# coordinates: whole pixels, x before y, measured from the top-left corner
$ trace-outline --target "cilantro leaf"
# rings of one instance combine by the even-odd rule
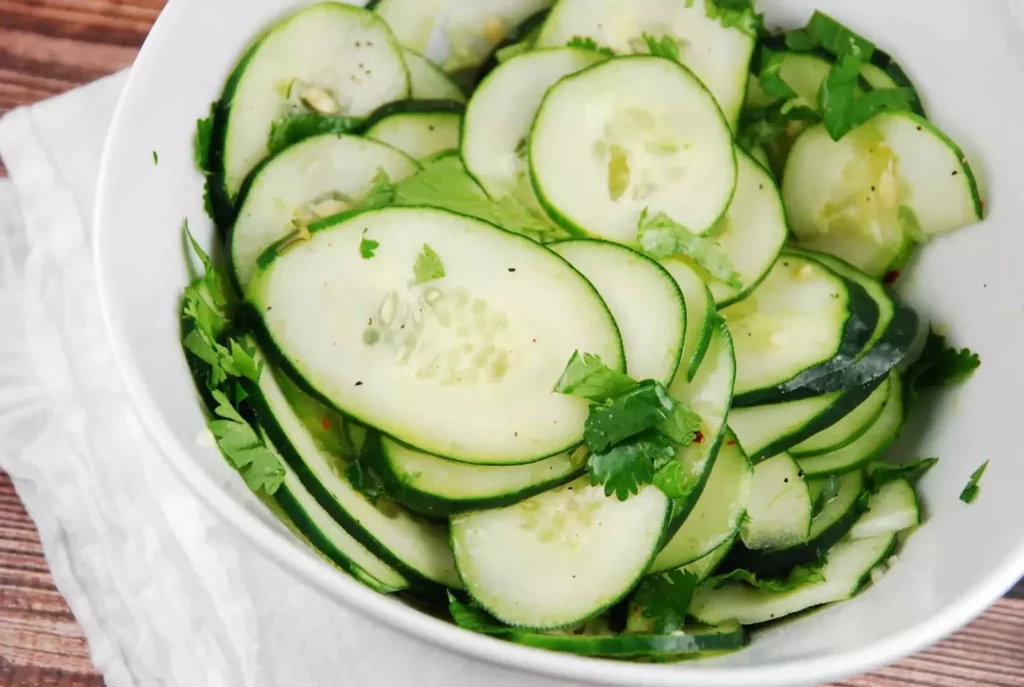
[[[959,497],[962,502],[969,504],[974,502],[980,490],[979,482],[986,470],[990,461],[985,461],[971,476],[967,484],[962,491]]]
[[[713,238],[694,234],[686,228],[661,212],[650,217],[646,209],[640,216],[637,238],[644,252],[656,258],[664,258],[677,254],[685,255],[716,279],[736,288],[740,288],[742,284],[740,276],[735,270],[727,254],[721,250]]]
[[[786,57],[786,53],[772,50],[764,46],[762,50],[761,70],[759,76],[759,82],[762,89],[765,93],[774,97],[786,100],[797,97],[797,93],[784,81],[781,75],[781,69]]]
[[[152,153],[152,157],[154,162],[154,166],[159,164],[159,156],[157,152],[158,151],[153,150]]]
[[[631,495],[637,494],[642,486],[653,483],[657,471],[677,455],[678,447],[671,439],[657,432],[648,432],[633,441],[615,446],[602,453],[592,453],[587,461],[589,481],[592,486],[603,484],[606,496],[616,495],[619,500],[624,501]]]
[[[372,504],[376,505],[380,498],[386,496],[387,493],[382,480],[374,470],[365,465],[363,461],[358,459],[350,462],[345,468],[344,473],[351,485],[355,489],[368,499]]]
[[[680,62],[679,45],[676,39],[668,35],[663,36],[660,40],[646,32],[642,34],[642,39],[646,45],[650,54],[653,56],[661,57],[676,62]]]
[[[938,462],[939,458],[929,458],[910,461],[899,464],[893,464],[877,461],[866,465],[866,474],[873,491],[877,491],[881,486],[901,478],[912,481],[918,478],[930,469]]]
[[[262,491],[271,496],[281,487],[285,474],[281,463],[252,426],[241,416],[224,393],[219,390],[213,390],[211,395],[218,404],[214,411],[218,418],[210,423],[210,428],[222,452],[241,474],[249,488],[256,492]]]
[[[361,257],[364,259],[372,259],[375,255],[376,250],[379,248],[379,242],[366,238],[366,236],[368,229],[364,229],[359,248]]]
[[[736,28],[753,37],[758,37],[763,27],[763,17],[755,12],[755,0],[705,0],[705,11],[708,18],[717,20],[726,28]]]
[[[198,169],[205,173],[211,173],[213,165],[211,158],[215,118],[218,110],[219,103],[215,102],[211,104],[209,117],[197,120],[196,129],[193,142],[195,163]]]
[[[677,459],[668,461],[656,471],[653,483],[671,499],[681,500],[687,498],[699,484],[701,476],[692,469],[692,464],[684,460]]]
[[[813,47],[820,47],[835,57],[840,59],[850,55],[858,55],[865,62],[870,61],[876,46],[870,41],[831,17],[819,11],[815,11],[804,31]],[[803,44],[802,38],[796,38],[795,42]],[[792,47],[787,34],[787,47]]]
[[[786,32],[784,38],[786,46],[789,50],[796,52],[807,52],[812,50],[817,46],[806,29],[797,29]]]
[[[680,404],[673,399],[662,384],[648,380],[602,404],[592,405],[584,426],[584,440],[589,450],[594,453],[604,452],[611,446],[650,429],[657,429],[670,438],[684,444],[692,440],[692,432],[687,438],[687,431],[690,415],[679,411]]]
[[[251,349],[239,344],[237,340],[232,339],[230,342],[230,352],[231,358],[238,375],[258,384],[261,376],[263,365],[263,360],[257,361],[255,355],[255,350]]]
[[[434,250],[428,245],[424,244],[421,252],[417,258],[414,267],[414,284],[418,285],[430,281],[442,278],[446,275],[440,258]]]
[[[761,579],[754,573],[744,569],[736,569],[724,574],[708,578],[703,582],[702,586],[713,590],[728,582],[740,582],[770,592],[788,592],[805,585],[821,583],[827,581],[821,571],[826,561],[822,559],[815,564],[795,567],[786,578],[778,579]]]
[[[450,614],[455,624],[464,629],[484,634],[495,635],[501,635],[512,631],[512,628],[503,625],[474,602],[468,604],[462,602],[449,591],[448,596]]]
[[[608,57],[615,57],[614,51],[607,47],[599,44],[592,38],[583,36],[575,36],[566,43],[567,47],[579,48],[599,53]]]
[[[360,209],[365,210],[376,209],[389,206],[394,203],[397,191],[394,184],[383,169],[378,169],[372,181],[372,185],[370,190],[360,203]]]
[[[318,135],[333,133],[338,134],[349,133],[360,127],[364,123],[362,119],[336,116],[327,116],[312,112],[303,112],[296,114],[288,114],[273,122],[267,145],[269,156],[273,156],[294,144]]]
[[[212,305],[221,310],[225,307],[228,301],[228,291],[223,277],[215,267],[211,259],[191,234],[187,219],[183,223],[183,229],[191,248],[200,261],[204,269],[202,281]]]
[[[679,569],[662,574],[649,576],[645,578],[638,588],[633,598],[633,602],[644,617],[655,621],[654,634],[669,634],[683,629],[693,596],[699,584],[699,576],[692,572]]]
[[[615,395],[631,390],[637,386],[637,382],[624,373],[613,370],[605,365],[598,355],[574,352],[563,373],[553,389],[555,393],[567,394],[586,398],[592,401],[601,402]]]
[[[913,102],[912,92],[907,88],[874,89],[858,96],[860,69],[863,63],[861,55],[855,52],[839,58],[831,68],[818,93],[818,104],[826,130],[834,140],[840,140],[844,135],[885,111],[910,109]]]
[[[931,331],[917,361],[910,366],[905,375],[908,402],[914,402],[921,391],[949,386],[959,383],[970,377],[981,364],[979,355],[967,348],[957,349],[948,345],[946,338]]]

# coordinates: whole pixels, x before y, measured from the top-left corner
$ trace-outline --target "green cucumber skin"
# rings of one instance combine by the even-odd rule
[[[848,306],[850,314],[844,326],[844,331],[839,349],[830,360],[810,367],[784,383],[771,387],[754,390],[737,395],[734,400],[735,407],[747,407],[799,400],[857,386],[840,373],[857,361],[871,337],[879,318],[879,309],[877,303],[861,285],[834,272],[826,266],[818,263],[822,268],[826,269],[843,282],[849,294]],[[785,260],[785,251],[780,259]]]
[[[909,89],[912,99],[912,111],[922,117],[927,117],[923,102],[918,91],[909,77],[899,64],[886,52],[876,48],[870,60],[871,64],[885,72],[898,87]]]
[[[559,635],[511,631],[504,636],[512,642],[536,648],[587,656],[624,659],[665,661],[699,657],[704,653],[734,651],[745,647],[749,640],[746,630],[737,624],[717,628],[684,630],[684,633],[659,635],[651,634],[627,634],[603,636],[571,635]]]
[[[371,431],[362,455],[373,467],[384,483],[388,495],[398,503],[418,514],[435,519],[446,519],[452,515],[475,510],[495,509],[509,506],[574,480],[583,473],[584,467],[565,476],[542,482],[516,492],[511,492],[490,498],[466,499],[450,499],[420,490],[404,481],[392,468],[379,439],[377,432]]]
[[[497,59],[497,55],[501,50],[526,40],[530,34],[542,26],[550,13],[550,10],[540,10],[523,21],[502,41],[497,44],[491,54],[484,62],[473,76],[472,91],[500,64]]]
[[[556,209],[545,194],[537,179],[531,162],[529,172],[530,180],[538,200],[550,218],[572,236],[579,238],[605,238],[593,234]],[[727,212],[736,190],[739,164],[736,160],[735,146],[733,146],[733,165],[735,172],[730,197],[720,214],[711,225],[721,221]],[[717,102],[700,79],[691,70],[679,63],[678,67],[684,71],[696,81],[712,99],[713,102]],[[604,62],[600,61],[567,77],[563,81],[583,75],[593,69],[601,67]],[[550,92],[542,101],[530,133],[530,139],[533,139],[533,131],[548,100]],[[617,60],[625,60],[651,57],[645,54],[617,56]],[[726,128],[732,132],[733,129],[719,106],[718,112]],[[532,158],[532,145],[530,154]]]
[[[710,292],[705,286],[708,310],[708,314],[705,318],[704,327],[702,328],[700,341],[697,347],[686,371],[687,381],[692,382],[696,375],[706,355],[710,345],[713,331],[716,308],[713,296],[711,296]]]
[[[444,113],[465,114],[465,104],[454,100],[444,99],[427,99],[421,100],[407,99],[386,104],[371,113],[358,129],[358,134],[363,135],[377,124],[391,115],[400,114],[419,114]]]
[[[866,511],[866,499],[857,498],[843,515],[813,540],[784,549],[755,551],[746,548],[741,541],[737,543],[723,564],[722,570],[745,569],[763,577],[785,577],[795,566],[808,564],[819,560],[850,531],[857,520]],[[861,491],[862,496],[866,487],[862,484]]]

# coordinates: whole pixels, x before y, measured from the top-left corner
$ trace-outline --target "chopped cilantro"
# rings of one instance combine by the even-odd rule
[[[653,630],[655,634],[669,634],[683,629],[693,596],[699,585],[699,577],[695,573],[679,569],[646,577],[637,589],[632,601],[644,618],[655,621]]]
[[[866,474],[873,491],[877,491],[881,486],[898,479],[902,478],[912,481],[918,478],[930,469],[938,462],[939,458],[928,458],[910,461],[899,464],[891,464],[880,461],[873,462],[866,466]]]
[[[787,592],[805,585],[821,583],[827,581],[821,571],[826,561],[822,560],[812,565],[796,566],[785,579],[762,579],[752,572],[742,569],[733,570],[727,573],[709,578],[702,583],[703,587],[715,589],[728,582],[740,582],[770,592]]]
[[[378,169],[372,181],[372,185],[370,190],[360,204],[360,208],[364,210],[375,209],[385,207],[394,203],[396,192],[395,186],[387,174],[383,169]]]
[[[705,0],[705,11],[708,18],[718,20],[725,28],[736,28],[753,37],[758,37],[763,27],[763,17],[755,12],[755,0]]]
[[[684,255],[715,278],[735,288],[740,288],[742,283],[728,256],[717,244],[714,238],[693,234],[688,229],[661,212],[650,216],[645,209],[640,218],[637,238],[645,253],[659,259],[678,254]]]
[[[916,400],[921,391],[949,386],[959,383],[970,377],[981,364],[979,355],[967,348],[958,349],[947,345],[946,337],[938,335],[931,331],[928,336],[926,343],[918,360],[910,366],[905,375],[906,390],[908,403]]]
[[[253,428],[238,412],[224,393],[215,389],[211,393],[217,404],[214,412],[219,419],[211,420],[210,427],[222,452],[241,474],[249,488],[256,492],[262,491],[271,496],[281,487],[285,472],[278,459],[272,452]]]
[[[762,50],[761,69],[759,76],[759,82],[762,89],[765,93],[776,98],[787,99],[795,98],[797,94],[783,79],[781,75],[781,69],[786,57],[786,53],[771,50],[765,46]]]
[[[969,504],[974,502],[980,490],[979,482],[990,462],[986,461],[972,474],[967,484],[962,491],[959,497],[962,502]]]
[[[416,260],[414,267],[414,284],[418,285],[430,281],[443,278],[446,274],[440,258],[434,250],[428,245],[424,244],[423,248]]]
[[[786,44],[790,49],[797,50],[809,44],[808,50],[819,47],[839,59],[852,55],[857,55],[865,62],[870,61],[876,46],[870,41],[829,16],[819,11],[815,11],[805,29],[795,32],[789,32],[786,37]],[[797,34],[792,39],[790,34]]]
[[[661,57],[676,62],[680,62],[679,45],[676,39],[669,35],[663,36],[660,40],[648,33],[643,33],[642,38],[652,56]]]
[[[602,453],[592,453],[587,460],[588,475],[591,485],[595,486],[603,484],[606,496],[616,495],[618,499],[624,501],[631,495],[637,494],[643,485],[654,483],[656,473],[678,455],[678,445],[669,438],[657,432],[647,431],[632,441],[615,446]]]
[[[885,111],[910,109],[913,101],[912,92],[907,88],[874,89],[858,96],[862,58],[858,53],[853,52],[838,59],[831,68],[818,93],[818,105],[826,130],[834,140],[839,140],[849,132]]]
[[[194,148],[195,162],[198,169],[206,173],[214,172],[211,157],[215,117],[218,110],[218,102],[213,102],[210,108],[210,115],[206,118],[197,120],[196,130],[194,138]]]
[[[349,133],[363,124],[363,120],[355,118],[334,116],[326,116],[311,112],[304,112],[297,114],[289,114],[273,122],[267,145],[269,155],[273,156],[292,145],[314,136],[331,133],[340,134]]]
[[[152,151],[152,157],[154,162],[154,166],[159,164],[159,156],[156,150]]]
[[[608,57],[614,57],[615,53],[610,48],[598,44],[593,38],[581,36],[575,36],[566,43],[567,47],[579,48],[599,53]]]
[[[592,405],[584,426],[584,440],[589,450],[594,453],[606,452],[609,447],[639,434],[649,429],[655,429],[679,444],[691,444],[700,422],[694,414],[672,398],[661,383],[649,380],[601,404]]]
[[[575,351],[553,391],[558,393],[578,396],[596,402],[602,402],[615,395],[637,387],[637,382],[624,373],[613,370],[603,363],[600,357],[592,354]]]
[[[359,246],[360,254],[363,259],[372,259],[375,255],[376,250],[379,248],[379,242],[367,238],[366,236],[368,229],[363,229],[362,238]]]
[[[809,34],[806,29],[796,29],[785,33],[785,44],[788,49],[795,52],[807,52],[812,50],[817,46]]]

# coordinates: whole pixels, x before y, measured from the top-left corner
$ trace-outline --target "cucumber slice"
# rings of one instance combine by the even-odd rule
[[[403,51],[403,56],[410,75],[410,97],[417,100],[448,100],[460,103],[465,103],[466,95],[458,85],[435,63],[421,54],[406,47]]]
[[[703,491],[696,504],[679,529],[656,557],[648,572],[656,573],[680,567],[698,561],[734,538],[747,511],[748,500],[751,496],[753,469],[748,459],[731,434],[727,432]]]
[[[920,95],[910,78],[892,56],[876,47],[872,55],[870,63],[862,66],[861,75],[872,87],[878,89],[902,87],[910,90],[912,97],[912,111],[923,117],[927,117]]]
[[[905,479],[900,478],[882,485],[870,498],[867,511],[856,522],[847,537],[851,540],[862,539],[889,534],[894,534],[915,527],[921,523],[921,510],[917,495],[912,485]]]
[[[715,549],[700,559],[682,567],[681,570],[693,573],[697,576],[699,581],[703,581],[713,574],[732,549],[738,537],[738,534],[732,537]]]
[[[381,437],[381,449],[374,464],[387,489],[388,494],[398,502],[416,512],[435,517],[446,517],[454,513],[480,509],[504,507],[567,482],[579,474],[582,468],[574,463],[570,453],[564,453],[526,465],[500,466],[477,466],[448,460],[413,449],[386,437]]]
[[[537,648],[594,657],[628,660],[649,660],[658,662],[675,661],[715,655],[740,649],[747,645],[748,638],[741,625],[734,623],[729,623],[714,627],[696,626],[668,634],[654,634],[642,632],[613,635],[534,633],[512,631],[503,636],[516,643]]]
[[[733,408],[730,413],[730,424],[754,465],[766,458],[787,450],[838,422],[865,401],[881,382],[843,391],[839,391],[794,401],[742,408]]]
[[[864,402],[835,424],[790,449],[790,453],[799,460],[833,452],[846,447],[863,435],[873,426],[885,407],[890,393],[890,382],[886,380],[872,392]]]
[[[707,353],[715,325],[715,312],[714,301],[710,291],[694,268],[684,261],[672,258],[664,260],[660,263],[675,280],[683,296],[686,308],[686,329],[679,367],[676,374],[680,383],[693,380]]]
[[[591,240],[574,240],[550,244],[550,248],[565,259],[593,284],[608,307],[618,326],[626,358],[626,372],[638,380],[653,379],[667,384],[671,382],[678,368],[683,348],[687,319],[687,307],[679,287],[671,275],[655,261],[626,247],[608,242]]]
[[[742,542],[748,549],[757,550],[786,547],[802,543],[808,540],[811,530],[813,506],[809,489],[797,464],[789,454],[782,453],[758,464],[754,470],[751,497],[748,503],[747,514],[741,533]]]
[[[453,101],[417,101],[413,100],[388,105],[372,117],[364,133],[366,137],[390,145],[416,159],[422,160],[444,152],[458,149],[461,133],[463,106]]]
[[[368,550],[331,517],[310,494],[268,437],[264,436],[264,444],[278,459],[285,471],[284,481],[273,497],[273,502],[286,518],[286,523],[304,540],[334,565],[379,591],[389,593],[407,588],[410,584],[404,577]]]
[[[837,544],[829,553],[827,562],[821,572],[825,578],[825,582],[809,583],[790,591],[776,592],[757,589],[743,583],[728,583],[717,589],[700,589],[695,595],[689,612],[701,623],[716,624],[733,621],[746,625],[754,625],[778,619],[820,605],[852,598],[870,581],[872,571],[887,560],[895,549],[897,538],[893,535],[884,535],[862,540]]]
[[[811,457],[797,459],[801,467],[808,476],[817,476],[841,473],[856,469],[876,458],[897,439],[905,419],[903,403],[903,389],[899,375],[894,371],[889,378],[889,391],[884,407],[874,422],[862,435],[850,444],[835,451]]]
[[[244,56],[229,80],[221,100],[223,130],[218,136],[223,143],[217,173],[226,198],[235,202],[247,176],[268,153],[268,142],[273,124],[283,117],[305,113],[328,117],[365,117],[385,103],[409,97],[409,77],[401,50],[387,26],[371,12],[342,3],[320,3],[299,11],[273,27]]]
[[[559,256],[530,240],[470,218],[431,208],[388,208],[313,224],[310,238],[272,255],[251,286],[249,299],[261,316],[265,338],[272,342],[276,357],[323,400],[351,417],[422,451],[469,463],[502,465],[529,463],[570,449],[579,443],[588,409],[586,400],[550,392],[574,351],[592,352],[615,370],[624,367],[621,342],[614,320],[592,286]],[[424,256],[428,246],[443,267],[443,277],[416,286],[413,268]],[[360,246],[364,237],[379,244],[372,259],[362,258]]]
[[[716,318],[706,356],[693,380],[687,382],[685,375],[677,374],[669,388],[670,395],[685,404],[701,417],[700,433],[694,443],[681,450],[675,461],[658,473],[658,482],[674,493],[673,516],[669,534],[673,533],[683,522],[697,503],[715,463],[716,458],[724,440],[727,419],[730,412],[735,372],[735,360],[731,338],[724,324]]]
[[[808,564],[818,560],[838,542],[846,536],[865,509],[865,480],[861,471],[854,471],[838,477],[838,492],[812,520],[808,537],[805,541],[788,546],[754,550],[744,547],[736,547],[726,562],[726,567],[747,569],[762,577],[781,577],[787,575],[795,566]]]
[[[752,24],[740,24],[726,28],[719,19],[709,17],[706,4],[712,0],[698,0],[686,2],[667,2],[663,0],[613,0],[597,3],[587,0],[561,0],[552,11],[537,40],[537,47],[559,47],[578,36],[588,37],[620,54],[648,52],[642,34],[647,33],[658,39],[669,36],[676,40],[681,61],[708,87],[730,123],[735,125],[743,103],[749,63],[754,49],[756,34]]]
[[[878,305],[859,285],[840,276],[820,263],[799,255],[784,253],[760,285],[749,297],[721,311],[736,341],[737,361],[736,404],[740,406],[762,405],[790,398],[802,388],[804,380],[815,381],[829,371],[847,365],[858,356],[874,330],[879,314]]]
[[[240,291],[244,293],[257,269],[257,258],[270,246],[295,231],[295,221],[305,224],[352,209],[371,191],[375,175],[382,170],[393,180],[398,181],[414,173],[418,165],[407,155],[389,146],[355,136],[328,134],[308,139],[289,148],[261,165],[243,192],[239,212],[229,238],[231,269]]]
[[[836,255],[873,276],[880,277],[903,252],[906,239],[920,241],[976,223],[983,217],[982,203],[975,178],[961,149],[925,119],[907,112],[890,112],[877,116],[836,143],[821,126],[811,127],[797,139],[785,169],[782,189],[793,232],[804,246]]]
[[[529,179],[527,139],[538,109],[545,94],[560,79],[605,58],[585,49],[561,48],[525,53],[500,65],[481,82],[466,109],[462,158],[467,169],[492,198],[500,198],[512,195],[532,208],[541,209]]]
[[[670,60],[648,56],[631,56],[598,63],[559,82],[549,90],[540,107],[529,140],[530,170],[535,191],[550,215],[570,232],[603,238],[635,246],[641,212],[663,213],[697,233],[709,231],[726,211],[736,187],[737,165],[730,129],[713,97],[691,72]]]
[[[431,56],[448,72],[474,68],[486,61],[497,45],[528,17],[551,6],[554,0],[382,0],[374,9],[389,25],[403,46]]]
[[[390,502],[372,503],[352,486],[343,473],[347,464],[346,457],[327,453],[311,434],[289,403],[288,397],[282,389],[292,383],[282,374],[266,368],[257,386],[250,384],[249,391],[259,421],[290,468],[315,500],[345,530],[388,564],[417,579],[459,589],[461,584],[456,573],[446,527],[416,518]]]
[[[717,305],[721,308],[741,300],[751,293],[765,278],[775,263],[788,236],[786,215],[776,183],[767,169],[767,161],[762,165],[741,149],[737,147],[738,178],[736,191],[728,210],[714,235],[715,243],[729,258],[741,284],[738,288],[703,274]]]
[[[649,485],[625,501],[605,496],[603,486],[590,486],[586,477],[507,508],[459,515],[452,517],[452,544],[459,573],[472,597],[500,621],[513,626],[546,629],[576,624],[603,611],[623,598],[644,574],[661,541],[669,511],[669,500],[658,488]]]

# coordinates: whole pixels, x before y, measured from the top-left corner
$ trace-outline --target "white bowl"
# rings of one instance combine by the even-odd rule
[[[202,209],[202,182],[193,162],[192,140],[196,120],[206,115],[242,50],[265,25],[302,2],[287,0],[171,0],[143,49],[118,108],[105,153],[99,188],[96,251],[106,323],[119,366],[142,420],[167,459],[196,493],[272,558],[347,605],[410,635],[481,659],[549,675],[608,684],[720,687],[812,684],[866,671],[914,652],[958,629],[1005,593],[1024,572],[1024,464],[1012,439],[1024,401],[1024,274],[1020,257],[1024,252],[1024,139],[1019,121],[1024,108],[1024,37],[1012,3],[995,0],[859,0],[762,0],[771,27],[801,25],[815,7],[830,12],[889,49],[913,75],[933,119],[964,147],[987,188],[990,215],[984,224],[929,244],[900,285],[907,299],[926,316],[947,327],[953,340],[980,351],[984,365],[969,383],[936,399],[928,413],[919,412],[897,452],[906,458],[937,455],[943,460],[921,482],[928,521],[909,541],[889,574],[858,598],[757,635],[748,649],[724,658],[680,665],[640,665],[593,660],[524,648],[460,630],[359,585],[303,548],[247,491],[216,450],[196,445],[205,421],[179,346],[178,300],[188,280],[180,226],[186,216],[200,240],[212,245],[213,230]],[[992,461],[976,504],[967,506],[956,498],[971,472],[986,458]]]

